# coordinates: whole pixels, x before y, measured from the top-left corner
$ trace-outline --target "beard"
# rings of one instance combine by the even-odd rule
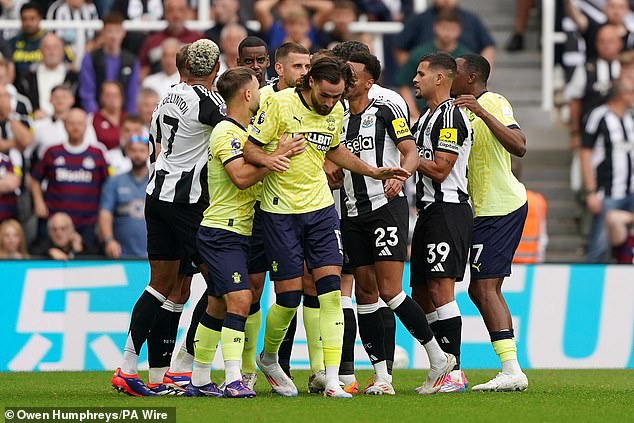
[[[311,99],[312,105],[315,111],[319,114],[324,116],[328,115],[332,111],[336,104],[331,107],[326,106],[319,103],[312,90],[311,91]]]

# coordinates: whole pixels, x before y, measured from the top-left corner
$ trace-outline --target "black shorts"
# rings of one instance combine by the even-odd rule
[[[411,276],[410,285],[426,284],[427,279],[445,277],[455,278],[457,282],[463,279],[467,262],[473,227],[473,212],[471,206],[465,203],[433,203],[425,209],[420,210],[413,235],[411,251]]]
[[[202,257],[208,268],[208,294],[215,297],[220,297],[228,293],[249,289],[247,262],[249,258],[250,237],[221,229],[200,226],[197,238],[198,248]]]
[[[503,216],[479,217],[474,220],[473,231],[473,237],[470,255],[471,280],[497,278],[509,276],[511,272],[511,265],[513,257],[521,239],[523,229],[528,209],[527,203],[515,211]]]
[[[264,233],[265,245],[267,258],[270,266],[271,280],[275,281],[286,280],[301,277],[304,273],[304,260],[309,271],[315,268],[332,265],[342,266],[342,255],[341,235],[339,229],[339,219],[334,205],[312,212],[296,214],[280,214],[263,211]]]
[[[176,260],[193,261],[196,265],[202,262],[196,246],[196,235],[206,207],[203,203],[189,204],[173,203],[159,200],[146,194],[145,209],[145,215],[147,231],[147,247],[149,260]]]
[[[260,203],[259,201],[254,204],[255,212],[253,222],[252,235],[250,238],[250,253],[248,265],[249,274],[255,274],[267,272],[269,270],[264,243],[264,236],[262,216],[262,212],[260,208]]]
[[[409,209],[405,196],[394,199],[373,212],[356,217],[346,217],[341,220],[341,229],[345,254],[347,254],[350,268],[371,265],[378,261],[407,261],[407,241],[409,229]]]

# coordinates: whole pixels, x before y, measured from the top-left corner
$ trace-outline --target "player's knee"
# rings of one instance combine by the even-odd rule
[[[341,280],[340,276],[336,275],[328,275],[321,278],[315,282],[316,291],[318,296],[326,294],[330,292],[337,291],[341,289]]]
[[[295,308],[299,307],[301,301],[302,293],[299,289],[294,291],[289,291],[280,293],[276,293],[276,304],[283,307],[290,308]]]
[[[251,291],[247,289],[248,290],[243,290],[234,292],[229,295],[225,296],[225,300],[227,304],[227,313],[233,313],[242,316],[247,316],[251,307],[252,299]]]
[[[469,285],[468,292],[469,296],[476,306],[478,306],[483,302],[484,298],[484,291],[483,287],[476,283],[472,283]]]

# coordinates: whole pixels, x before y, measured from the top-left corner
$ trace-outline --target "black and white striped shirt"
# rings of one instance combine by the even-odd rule
[[[151,174],[146,193],[160,200],[177,203],[195,203],[208,200],[207,177],[207,158],[208,144],[213,127],[223,119],[226,113],[226,108],[222,97],[216,92],[212,92],[200,85],[189,86],[185,83],[179,83],[170,88],[168,92],[160,101],[153,113],[150,130],[151,156]],[[158,156],[154,155],[156,142],[161,144],[161,151]]]
[[[631,114],[627,113],[621,118],[612,112],[607,105],[601,105],[589,114],[583,133],[582,148],[592,149],[592,164],[595,174],[598,191],[606,197],[614,199],[620,199],[634,192],[634,119]]]
[[[458,158],[446,179],[441,183],[434,182],[430,177],[426,176],[419,171],[417,175],[416,191],[417,207],[421,209],[434,202],[457,203],[469,203],[469,198],[467,188],[467,165],[472,142],[472,133],[468,117],[464,111],[453,105],[453,98],[441,102],[432,114],[429,109],[420,117],[413,130],[415,134],[418,152],[420,157],[426,160],[434,160],[437,151],[456,154]]]
[[[613,81],[619,78],[621,68],[619,60],[614,60],[609,62],[603,59],[598,58],[593,60],[589,60],[575,68],[570,81],[566,87],[565,95],[568,100],[572,100],[577,99],[581,100],[581,118],[586,118],[589,113],[595,108],[605,102],[609,93]]]
[[[361,114],[351,114],[349,109],[345,111],[342,132],[340,136],[341,143],[345,144],[346,148],[370,165],[377,167],[400,167],[400,153],[396,145],[404,140],[413,139],[407,118],[399,107],[390,101],[373,99]],[[344,169],[344,181],[342,193],[343,216],[354,217],[374,211],[386,204],[388,200],[384,193],[383,181],[357,174]],[[402,192],[398,196],[405,196]]]

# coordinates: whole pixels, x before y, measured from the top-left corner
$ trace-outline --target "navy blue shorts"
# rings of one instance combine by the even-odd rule
[[[248,265],[249,274],[263,273],[269,270],[269,268],[264,245],[264,236],[262,216],[262,212],[260,208],[260,202],[256,202],[254,207],[255,211],[254,216],[252,234],[250,241],[250,253]]]
[[[446,277],[453,278],[458,282],[463,279],[467,263],[473,225],[473,212],[471,206],[466,203],[434,203],[419,212],[412,238],[410,266],[410,283],[412,287],[421,284],[426,284],[429,279]]]
[[[197,243],[199,252],[208,267],[208,292],[210,296],[220,297],[228,293],[249,289],[247,264],[249,259],[250,237],[221,229],[200,226],[197,237]]]
[[[286,280],[301,277],[304,272],[304,260],[310,272],[315,268],[332,265],[341,267],[343,257],[339,224],[339,218],[334,205],[313,212],[297,214],[281,214],[262,212],[266,253],[271,273],[271,280],[276,281]]]
[[[473,236],[470,257],[471,280],[505,277],[511,275],[511,265],[513,257],[520,241],[527,214],[528,207],[527,203],[515,211],[503,216],[479,217],[474,219]]]

